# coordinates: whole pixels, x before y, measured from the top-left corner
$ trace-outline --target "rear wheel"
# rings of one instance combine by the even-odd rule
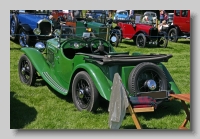
[[[167,79],[162,69],[156,65],[152,63],[148,62],[145,62],[138,64],[131,72],[129,76],[128,82],[128,86],[130,93],[136,96],[137,94],[137,93],[141,92],[156,91],[167,90]]]
[[[171,28],[168,33],[168,37],[170,41],[171,40],[173,42],[177,42],[178,40],[178,34],[176,29],[175,28]]]
[[[142,33],[141,33],[137,35],[136,40],[136,44],[137,46],[142,48],[145,47],[146,43],[146,38],[144,34]]]
[[[17,39],[17,32],[18,26],[18,22],[17,18],[15,14],[13,14],[11,18],[10,25],[10,36],[11,40],[12,40],[16,41]]]
[[[72,98],[75,105],[77,109],[81,111],[83,110],[92,111],[90,112],[95,112],[97,109],[99,105],[99,95],[97,90],[91,78],[87,72],[83,71],[80,72],[75,75],[72,86]]]
[[[37,73],[36,75],[36,71],[34,67],[31,62],[26,55],[22,55],[19,61],[18,68],[19,77],[21,82],[26,84],[30,86],[35,84]]]

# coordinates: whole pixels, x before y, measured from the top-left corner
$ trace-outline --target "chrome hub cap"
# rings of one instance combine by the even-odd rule
[[[153,80],[150,80],[146,81],[146,86],[151,90],[155,90],[156,88],[156,82]]]

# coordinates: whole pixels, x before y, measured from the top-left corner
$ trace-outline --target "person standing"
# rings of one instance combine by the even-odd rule
[[[160,12],[160,22],[161,24],[164,19],[165,11],[163,10],[159,10]]]
[[[130,10],[129,13],[129,18],[133,18],[134,16],[134,10]]]
[[[164,15],[164,20],[168,22],[168,13],[166,11]]]
[[[82,10],[70,10],[71,16],[73,21],[74,20],[75,22],[76,18],[78,18],[83,17]]]

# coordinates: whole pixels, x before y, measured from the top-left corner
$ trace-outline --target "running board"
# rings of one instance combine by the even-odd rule
[[[49,74],[48,72],[42,72],[43,76],[48,83],[49,83],[51,87],[58,91],[60,93],[64,95],[66,95],[68,92],[68,90],[63,87],[56,82]]]

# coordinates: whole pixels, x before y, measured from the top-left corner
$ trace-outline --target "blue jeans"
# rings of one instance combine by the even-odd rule
[[[165,19],[160,19],[160,23],[163,23],[161,22]]]

